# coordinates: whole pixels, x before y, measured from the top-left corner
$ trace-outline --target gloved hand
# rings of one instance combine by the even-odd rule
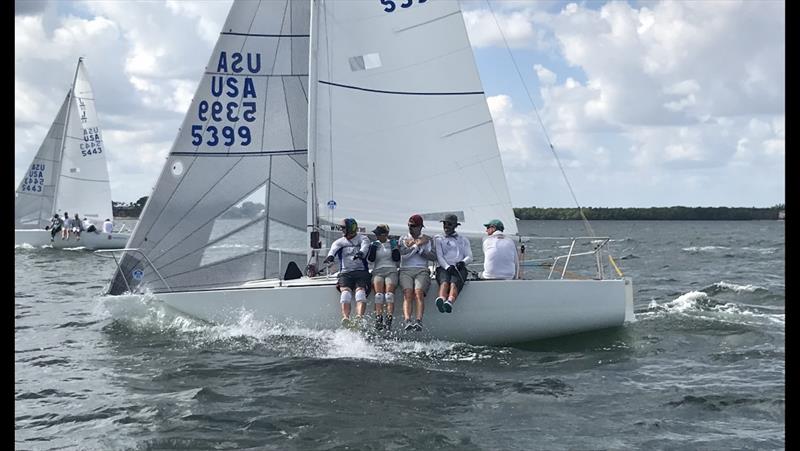
[[[453,265],[449,265],[446,270],[448,273],[452,274],[456,269],[457,268]]]
[[[376,240],[371,243],[371,246],[377,247],[381,245],[380,241]]]
[[[333,262],[334,258],[334,257],[329,255],[329,256],[325,257],[327,258],[322,262],[325,264],[329,264]]]
[[[461,261],[457,263],[456,266],[457,269],[463,271],[466,269],[466,264],[462,261]]]
[[[398,246],[398,240],[394,239],[390,239],[390,245],[391,249],[396,249]]]
[[[364,257],[364,256],[363,252],[359,251],[358,251],[354,254],[353,259],[354,260],[363,259]]]

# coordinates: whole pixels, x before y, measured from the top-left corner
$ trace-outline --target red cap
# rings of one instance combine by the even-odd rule
[[[408,225],[411,226],[419,226],[424,227],[422,215],[416,214],[410,217],[408,221]]]

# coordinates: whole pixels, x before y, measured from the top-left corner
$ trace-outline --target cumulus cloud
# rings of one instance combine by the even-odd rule
[[[84,1],[57,5],[62,9],[57,16],[51,3],[17,9],[15,18],[15,182],[21,178],[25,168],[40,144],[70,86],[78,56],[83,56],[95,94],[100,122],[109,153],[109,169],[112,176],[112,196],[115,200],[130,201],[148,193],[176,134],[232,1],[210,2],[175,2]]]
[[[611,206],[667,204],[720,205],[738,203],[757,205],[783,200],[785,141],[785,2],[607,2],[569,3],[517,1],[492,2],[493,13],[483,1],[463,1],[464,19],[483,79],[500,80],[488,100],[515,205],[566,206],[573,204],[548,145],[549,136],[583,205]],[[63,3],[15,0],[15,181],[20,179],[62,102],[71,81],[78,55],[85,57],[109,151],[114,194],[125,188],[126,195],[114,200],[132,201],[148,193],[177,131],[231,3],[175,0],[160,2],[92,1]],[[524,92],[515,92],[516,74],[496,63],[507,55],[498,23],[532,91],[539,112],[532,110]]]

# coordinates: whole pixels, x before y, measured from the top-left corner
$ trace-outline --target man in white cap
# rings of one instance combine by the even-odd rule
[[[516,278],[519,271],[519,258],[515,243],[504,235],[504,224],[499,219],[493,219],[485,224],[487,236],[483,238],[484,269],[479,276],[482,279],[512,279]]]

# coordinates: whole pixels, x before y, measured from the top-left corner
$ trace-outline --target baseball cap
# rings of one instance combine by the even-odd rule
[[[458,221],[457,215],[453,214],[448,214],[446,215],[445,215],[443,220],[439,220],[441,222],[449,223],[457,225],[461,225]]]
[[[493,219],[488,222],[489,223],[484,224],[485,227],[494,226],[497,230],[504,231],[504,227],[503,222],[497,219]]]
[[[417,214],[413,214],[408,220],[408,225],[411,226],[417,226],[424,227],[423,219],[421,215]]]

